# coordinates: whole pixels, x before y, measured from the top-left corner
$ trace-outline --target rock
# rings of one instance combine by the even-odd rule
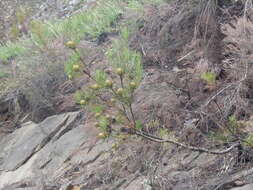
[[[69,5],[75,6],[79,4],[81,1],[82,0],[71,0],[69,3]]]
[[[21,166],[28,159],[36,152],[37,152],[51,140],[56,134],[65,129],[68,125],[61,126],[62,123],[67,116],[70,116],[68,122],[73,122],[76,116],[76,112],[75,114],[70,114],[51,117],[46,119],[45,121],[38,125],[34,123],[25,124],[22,128],[16,131],[11,136],[16,138],[10,138],[10,140],[5,143],[0,145],[2,150],[0,157],[4,158],[3,164],[0,168],[6,171],[11,171],[15,170]]]
[[[249,184],[245,185],[241,187],[232,188],[231,190],[252,190],[253,188],[253,184]]]
[[[48,118],[38,124],[31,122],[27,122],[19,129],[0,140],[0,189],[7,187],[19,188],[19,186],[11,186],[20,183],[33,183],[34,188],[37,189],[42,185],[37,185],[41,180],[45,183],[57,184],[58,180],[61,176],[66,175],[71,171],[75,172],[79,171],[79,165],[83,166],[87,166],[85,175],[88,174],[94,175],[95,170],[93,169],[99,167],[101,160],[108,158],[110,154],[106,153],[111,149],[113,141],[111,140],[108,141],[98,140],[99,146],[95,143],[88,155],[87,150],[91,144],[90,142],[97,136],[98,131],[95,127],[90,127],[90,124],[84,125],[79,124],[84,118],[80,112],[71,112],[66,114],[56,115]],[[79,146],[85,147],[82,150]],[[72,182],[67,180],[64,181]]]
[[[148,185],[148,187],[150,186],[146,183],[145,182],[147,181],[144,176],[137,178],[131,183],[129,185],[125,190],[143,190],[145,185],[146,188],[147,187]],[[145,189],[150,190],[152,189],[147,188]]]
[[[2,150],[0,153],[0,172],[0,181],[0,190],[3,186],[18,182],[27,178],[34,177],[36,172],[34,169],[42,162],[41,159],[45,159],[45,157],[41,157],[40,153],[42,152],[44,148],[49,147],[46,145],[52,141],[52,140],[56,141],[58,139],[73,127],[72,125],[79,116],[79,112],[72,112],[74,113],[69,113],[51,117],[46,119],[42,123],[38,124],[31,122],[24,124],[21,128],[17,130],[13,133],[7,136],[1,141],[0,148]],[[52,151],[47,153],[52,155]],[[55,160],[53,158],[52,162]]]

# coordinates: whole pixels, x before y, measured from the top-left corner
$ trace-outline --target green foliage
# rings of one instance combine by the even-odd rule
[[[139,85],[140,81],[142,80],[143,74],[143,68],[141,62],[141,54],[129,48],[129,43],[130,29],[128,28],[123,28],[121,31],[120,37],[122,37],[119,39],[114,41],[113,44],[112,49],[108,50],[106,54],[111,64],[114,69],[119,68],[123,68],[127,76],[126,78],[129,80],[134,81]]]
[[[141,130],[143,127],[142,122],[139,120],[136,121],[136,127],[135,125],[136,129]]]
[[[244,145],[247,145],[253,147],[253,133],[249,134],[247,138],[245,140]]]
[[[98,105],[97,102],[98,102],[96,98],[97,95],[98,94],[93,91],[87,88],[85,89],[76,91],[74,95],[74,99],[77,104],[80,104],[81,100],[85,100],[87,102],[86,105],[81,105],[82,107],[87,106],[89,109],[89,111],[96,113],[102,112],[104,110],[104,106],[102,105]]]
[[[146,126],[151,129],[155,129],[159,127],[160,125],[160,121],[157,119],[153,119],[147,123]]]
[[[0,46],[0,60],[6,62],[11,58],[13,58],[13,57],[21,55],[25,53],[27,49],[21,41],[20,43],[6,42],[8,43],[4,46]]]
[[[160,128],[159,131],[159,136],[162,138],[167,138],[170,132],[169,133],[169,129],[165,128]]]
[[[76,91],[74,95],[74,99],[76,103],[80,103],[81,100],[86,100],[87,95],[81,90],[77,91]]]
[[[144,0],[145,1],[148,3],[156,5],[158,5],[162,3],[167,1],[168,3],[168,0]],[[169,0],[170,1],[172,0]]]
[[[30,24],[31,38],[34,44],[37,46],[42,49],[43,48],[47,47],[47,45],[50,39],[52,39],[53,35],[52,31],[50,29],[47,24],[42,22],[42,21],[37,20],[33,20]]]
[[[122,12],[122,9],[118,1],[113,0],[109,0],[107,1],[103,1],[98,3],[98,4],[95,8],[87,10],[83,12],[76,14],[71,17],[64,20],[64,21],[53,23],[50,25],[51,31],[52,31],[59,36],[62,36],[67,39],[71,39],[77,42],[78,41],[84,37],[85,37],[85,35],[93,37],[98,37],[101,33],[109,31],[111,31],[112,27],[111,27],[117,20],[119,16]]]
[[[118,113],[115,118],[116,119],[116,123],[119,125],[124,125],[125,121],[126,117],[125,119],[124,113]]]
[[[113,26],[117,21],[119,17],[123,12],[122,2],[118,0],[109,0],[107,1],[99,1],[95,7],[76,14],[70,17],[63,20],[53,21],[44,22],[37,20],[32,21],[29,28],[31,33],[31,40],[27,39],[26,41],[30,43],[32,42],[41,49],[47,47],[49,42],[56,38],[71,39],[77,42],[86,36],[91,37],[97,37],[104,32],[108,32],[113,30]],[[27,51],[35,51],[31,48],[23,47],[22,40],[15,43],[8,44],[6,49],[5,45],[0,47],[0,60],[6,60],[11,57],[21,55]],[[22,23],[26,18],[28,14],[24,8],[21,8],[17,13],[17,23]],[[13,26],[13,36],[17,36],[20,34],[16,23],[16,26]],[[136,62],[140,59],[140,55],[131,56],[133,59],[137,59]],[[129,54],[125,48],[125,55],[127,56]],[[135,4],[139,1],[133,2],[132,0],[132,4]],[[126,2],[130,2],[129,0]]]
[[[127,8],[139,13],[142,12],[140,13],[144,12],[144,5],[150,4],[153,5],[158,5],[164,2],[166,0],[128,0],[127,3]]]
[[[73,52],[73,53],[65,64],[65,71],[67,74],[68,75],[77,76],[77,73],[73,71],[73,65],[76,64],[81,65],[82,63],[80,61],[80,55],[75,52]]]
[[[231,141],[234,137],[234,135],[237,135],[238,131],[238,122],[235,116],[234,115],[230,115],[228,119],[228,123],[227,128],[225,128],[216,132],[212,132],[210,133],[210,137],[214,140],[221,143],[227,143]]]
[[[8,73],[0,71],[0,79],[6,78],[10,75]]]
[[[85,90],[78,91],[75,96],[75,100],[78,102],[85,101],[85,106],[91,111],[95,113],[95,116],[98,120],[98,124],[102,131],[106,132],[108,127],[112,121],[108,115],[107,117],[100,115],[108,109],[114,107],[117,111],[115,120],[118,124],[137,127],[135,128],[139,130],[143,128],[141,121],[136,120],[132,109],[132,104],[134,100],[133,94],[142,79],[143,69],[141,63],[141,55],[135,51],[130,50],[128,42],[129,40],[130,33],[128,28],[122,28],[120,39],[115,41],[111,49],[107,52],[107,56],[114,70],[113,76],[108,76],[103,70],[96,70],[95,73],[91,71],[84,62],[83,57],[81,58],[77,47],[70,47],[74,54],[69,59],[65,68],[67,74],[73,74],[73,65],[81,63],[84,67],[84,74],[91,80]],[[104,97],[105,93],[107,98]],[[65,44],[68,46],[69,43]]]
[[[42,65],[40,59],[52,52],[52,49],[49,49],[51,42],[60,41],[66,41],[70,39],[78,43],[81,39],[88,38],[94,38],[98,37],[105,32],[110,32],[118,29],[117,22],[124,11],[132,5],[133,11],[136,4],[140,10],[143,3],[138,1],[130,0],[123,1],[119,0],[107,0],[109,1],[98,0],[91,8],[84,11],[80,11],[69,17],[62,20],[53,20],[45,22],[46,21],[35,20],[31,21],[28,27],[29,31],[29,36],[24,36],[14,43],[15,42],[9,42],[4,46],[0,46],[0,60],[6,62],[15,57],[20,70],[22,68],[22,75],[17,75],[19,79],[15,78],[15,82],[22,83],[32,78],[36,78],[37,71],[41,71],[45,72],[53,67],[51,62],[52,58],[48,57],[49,58],[42,63],[50,62],[50,65]],[[140,54],[134,51],[129,48],[128,40],[133,28],[124,27],[121,30],[119,45],[123,50],[118,60],[122,63],[126,61],[126,64],[117,64],[120,66],[124,67],[126,71],[126,75],[124,77],[124,88],[122,96],[117,96],[109,89],[102,89],[97,92],[95,92],[88,88],[76,92],[75,97],[76,101],[79,105],[81,100],[89,100],[85,106],[91,110],[97,105],[102,103],[98,96],[110,96],[116,99],[115,107],[120,108],[117,114],[120,115],[118,122],[122,124],[126,122],[126,117],[123,113],[122,103],[126,108],[128,113],[128,117],[130,117],[129,106],[134,100],[133,96],[134,90],[130,89],[129,85],[131,81],[136,81],[138,86],[142,78],[143,69],[141,63],[141,58]],[[81,71],[85,69],[85,64],[80,61],[80,56],[77,52],[73,52],[65,66],[66,73],[72,78],[84,74],[81,72],[73,72],[73,64],[78,64],[82,68]],[[16,13],[16,18],[15,25],[13,28],[13,36],[18,37],[20,33],[18,25],[21,24],[28,24],[27,20],[28,12],[25,8],[20,8]],[[98,84],[104,86],[105,79],[111,79],[102,71],[97,71],[94,77]],[[121,87],[118,76],[113,82],[115,91],[116,90]],[[116,51],[122,51],[120,50],[116,50],[116,40],[112,48]],[[26,76],[23,72],[27,69]],[[22,57],[18,57],[16,56],[26,55]],[[108,102],[104,106],[105,110]],[[49,73],[50,77],[53,73]],[[53,62],[55,65],[55,58]],[[38,51],[38,49],[43,51]],[[21,73],[19,69],[19,74]]]
[[[32,21],[29,28],[31,33],[31,40],[26,40],[30,43],[32,42],[41,49],[46,47],[49,42],[56,38],[71,39],[77,42],[86,36],[95,38],[104,32],[109,32],[115,29],[111,26],[115,25],[119,17],[123,12],[125,8],[134,8],[138,5],[139,9],[145,3],[152,3],[161,1],[163,0],[142,0],[144,1],[128,0],[126,1],[127,5],[126,7],[122,7],[122,1],[118,0],[110,0],[106,1],[99,1],[95,7],[76,14],[70,17],[63,20],[53,21],[44,22],[36,20]],[[24,23],[26,19],[29,14],[29,10],[21,7],[16,13],[16,23],[12,30],[12,35],[16,38],[19,34],[18,24]],[[31,51],[35,51],[32,48],[30,49],[20,46],[23,43],[18,42],[11,45],[19,48],[19,51],[16,49],[15,53],[11,53],[6,49],[2,54],[1,49],[4,47],[0,47],[0,59],[7,60],[9,57],[22,55],[25,51],[24,49]],[[138,54],[134,56],[132,54],[132,59],[137,59],[136,62],[141,58]],[[127,52],[127,50],[123,49],[126,52],[124,53],[126,57],[132,52]],[[9,52],[3,56],[5,51]],[[122,39],[126,41],[126,37]]]
[[[95,105],[91,107],[91,111],[95,113],[100,113],[101,114],[104,110],[104,106],[102,105]]]
[[[216,82],[216,77],[215,73],[210,72],[206,72],[201,74],[201,79],[203,79],[206,83],[210,85],[214,85]]]
[[[118,17],[122,12],[122,8],[117,0],[110,0],[101,2],[94,8],[76,14],[71,17],[64,20],[44,22],[37,20],[32,21],[29,27],[31,34],[31,40],[26,40],[30,45],[32,41],[40,49],[46,48],[49,42],[56,38],[73,39],[76,41],[78,41],[83,38],[87,35],[93,37],[98,37],[102,33],[111,30],[111,25],[115,23]],[[27,51],[35,51],[31,48],[27,48],[23,43],[23,39],[15,43],[9,42],[4,46],[0,46],[0,60],[6,61],[12,57],[21,55]],[[19,34],[18,24],[20,24],[24,22],[28,14],[26,9],[22,8],[16,12],[17,20],[11,31],[14,38],[17,38]]]
[[[137,12],[143,12],[144,11],[143,2],[134,0],[129,0],[128,3],[128,4],[127,8],[131,9]]]
[[[100,87],[105,87],[105,82],[108,77],[106,73],[105,72],[100,70],[96,70],[95,75],[95,79],[98,85],[102,86]]]
[[[238,129],[238,125],[236,117],[233,115],[231,116],[230,116],[228,120],[229,120],[229,126],[228,126],[231,132],[236,133],[237,129]]]
[[[110,123],[106,117],[105,116],[101,116],[99,119],[99,126],[100,128],[103,132],[107,132],[108,131],[108,127]]]

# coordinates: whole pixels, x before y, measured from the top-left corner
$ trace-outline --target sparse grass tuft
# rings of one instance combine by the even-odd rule
[[[0,46],[0,60],[4,62],[5,63],[7,63],[10,58],[15,58],[13,57],[21,55],[26,52],[27,48],[25,47],[23,42],[21,40],[19,43],[7,42],[8,43],[4,46]]]
[[[113,44],[112,48],[107,51],[106,54],[109,61],[114,69],[118,68],[122,68],[125,72],[128,78],[132,81],[133,81],[139,85],[143,75],[143,68],[141,62],[141,55],[137,52],[130,49],[129,48],[129,38],[131,29],[124,27],[121,31],[120,35],[120,39],[114,41]]]
[[[99,36],[101,33],[111,31],[112,29],[112,25],[116,23],[117,20],[122,12],[122,8],[118,2],[114,0],[110,0],[108,1],[98,2],[98,4],[95,8],[84,11],[70,17],[60,22],[52,24],[49,24],[51,31],[57,35],[61,36],[65,39],[69,39],[73,40],[77,42],[78,41],[86,36],[95,38]]]
[[[215,73],[210,72],[206,72],[201,74],[201,79],[202,79],[209,85],[214,85],[216,81],[216,77]]]
[[[42,49],[46,48],[49,41],[53,37],[53,33],[49,30],[49,28],[47,24],[42,22],[38,20],[33,20],[30,25],[31,39],[34,44],[41,49]]]

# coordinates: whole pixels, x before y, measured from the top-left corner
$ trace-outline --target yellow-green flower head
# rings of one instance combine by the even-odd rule
[[[114,83],[110,80],[108,78],[105,82],[105,86],[108,88],[112,88],[113,84]]]
[[[72,70],[76,72],[80,71],[80,65],[76,64],[74,64],[72,68],[74,69]]]
[[[116,92],[118,94],[116,95],[122,96],[123,94],[123,88],[118,88]]]
[[[66,46],[72,49],[75,49],[76,47],[76,45],[74,41],[68,41],[66,44]]]
[[[124,70],[121,68],[117,68],[116,71],[116,73],[120,76],[124,75]]]

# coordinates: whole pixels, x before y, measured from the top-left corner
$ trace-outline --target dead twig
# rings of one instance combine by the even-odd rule
[[[177,62],[179,62],[183,60],[192,54],[195,53],[195,50],[193,50],[191,51],[182,57],[177,60]]]

